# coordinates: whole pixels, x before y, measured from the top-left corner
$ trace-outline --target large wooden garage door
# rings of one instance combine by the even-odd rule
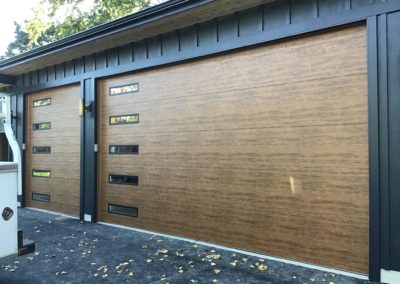
[[[26,206],[40,208],[78,216],[80,211],[80,126],[79,107],[80,89],[79,84],[60,88],[48,90],[28,95],[26,101],[27,105],[26,144]]]
[[[100,128],[99,137],[101,153],[99,173],[99,220],[127,225],[216,243],[281,257],[364,273],[368,272],[369,191],[367,103],[366,31],[364,26],[356,26],[168,67],[103,80],[100,84]]]

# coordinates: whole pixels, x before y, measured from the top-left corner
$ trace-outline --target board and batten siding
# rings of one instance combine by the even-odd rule
[[[23,88],[30,87],[50,82],[62,81],[64,79],[91,73],[95,71],[110,69],[123,65],[132,64],[132,68],[142,68],[161,57],[175,56],[178,60],[180,55],[185,58],[187,54],[194,56],[204,55],[209,50],[222,50],[227,46],[233,46],[236,42],[238,47],[249,38],[260,37],[274,37],[275,32],[279,35],[279,31],[307,23],[313,24],[313,21],[323,19],[336,14],[349,13],[376,3],[387,2],[383,0],[298,0],[294,1],[284,0],[270,3],[225,16],[203,23],[173,31],[150,38],[145,38],[141,41],[135,42],[94,54],[77,58],[73,60],[27,73],[18,77],[18,86]]]

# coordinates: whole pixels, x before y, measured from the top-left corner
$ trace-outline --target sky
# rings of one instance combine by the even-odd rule
[[[14,40],[14,29],[15,31],[14,21],[21,23],[26,19],[30,19],[33,15],[32,8],[41,0],[0,0],[0,11],[2,12],[0,18],[0,55],[4,54],[7,48],[8,44]]]

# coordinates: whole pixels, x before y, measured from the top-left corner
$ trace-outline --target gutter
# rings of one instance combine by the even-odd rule
[[[164,3],[151,7],[145,9],[138,12],[104,24],[92,28],[64,38],[54,42],[13,57],[0,61],[0,70],[43,57],[50,54],[62,51],[71,47],[79,45],[129,29],[143,25],[147,23],[161,19],[214,1],[216,0],[171,0]]]

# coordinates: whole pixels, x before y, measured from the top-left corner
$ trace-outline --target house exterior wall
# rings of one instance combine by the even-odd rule
[[[279,0],[277,1],[218,18],[137,42],[128,42],[123,46],[31,72],[19,76],[17,86],[7,92],[13,93],[12,106],[18,117],[15,130],[22,146],[24,139],[24,93],[79,82],[81,83],[81,96],[88,105],[96,106],[96,79],[176,62],[194,59],[239,48],[245,48],[259,44],[363,21],[367,22],[368,43],[369,109],[370,197],[371,221],[370,244],[370,279],[379,279],[379,267],[400,271],[400,226],[399,222],[400,208],[394,205],[400,203],[399,177],[400,159],[395,158],[399,155],[400,131],[400,115],[398,111],[400,104],[398,96],[400,80],[400,36],[398,29],[400,22],[400,0],[299,0],[295,1]],[[85,165],[81,174],[88,176],[81,184],[81,195],[85,201],[81,205],[81,215],[88,214],[93,216],[92,220],[96,221],[96,175],[95,171],[96,159],[93,149],[96,139],[95,109],[81,121],[87,131],[82,132],[82,155],[86,155],[82,161]]]

